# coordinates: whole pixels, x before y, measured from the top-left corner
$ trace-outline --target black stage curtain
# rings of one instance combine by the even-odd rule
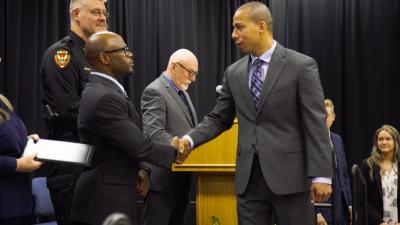
[[[351,1],[339,0],[328,1],[314,0],[264,0],[270,6],[274,19],[275,39],[283,45],[314,57],[319,64],[320,74],[326,97],[330,98],[335,102],[337,117],[333,130],[341,134],[344,139],[350,163],[359,162],[369,154],[374,130],[384,123],[388,123],[400,128],[400,118],[399,92],[396,87],[399,82],[400,68],[400,3],[396,0],[355,0]],[[170,53],[179,48],[186,48],[198,55],[200,72],[197,81],[191,87],[189,92],[201,117],[213,108],[216,96],[214,87],[220,84],[225,68],[241,56],[231,39],[231,24],[232,16],[238,6],[247,1],[239,0],[109,0],[107,4],[110,12],[110,29],[122,35],[134,54],[135,74],[123,82],[138,111],[141,94],[146,85],[156,78],[166,67]],[[40,113],[40,78],[38,73],[42,54],[48,46],[66,35],[69,28],[68,0],[0,0],[0,90],[11,100],[30,131],[44,134],[44,128]]]
[[[357,163],[369,156],[373,142],[373,136],[376,129],[385,123],[390,124],[400,130],[400,94],[398,86],[400,82],[400,2],[396,0],[377,1],[373,0],[354,0],[350,1],[342,0],[327,1],[315,0],[271,0],[270,7],[275,19],[275,36],[284,42],[286,46],[311,56],[317,60],[321,79],[326,97],[330,98],[335,102],[336,120],[333,127],[333,131],[339,133],[343,138],[350,163]]]

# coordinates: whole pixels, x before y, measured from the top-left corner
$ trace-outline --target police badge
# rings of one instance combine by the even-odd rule
[[[63,68],[67,66],[69,64],[70,60],[70,54],[67,50],[63,49],[64,50],[58,50],[54,56],[54,60],[57,65],[61,68]]]

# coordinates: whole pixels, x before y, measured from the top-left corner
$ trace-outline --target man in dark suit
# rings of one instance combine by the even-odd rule
[[[153,141],[157,141],[163,143],[170,143],[174,136],[182,136],[196,125],[197,121],[197,116],[190,98],[186,91],[190,83],[195,81],[198,69],[198,62],[196,56],[188,50],[184,49],[179,49],[171,55],[167,68],[159,77],[146,87],[143,93],[141,102],[144,133],[150,136]],[[185,214],[189,201],[189,194],[191,178],[191,174],[182,172],[174,173],[169,169],[151,165],[147,165],[151,169],[150,188],[150,193],[146,196],[142,224],[145,225],[183,225]]]
[[[272,17],[267,6],[259,2],[250,2],[241,6],[234,14],[232,37],[238,47],[247,55],[234,63],[226,69],[220,96],[214,109],[192,130],[180,140],[180,147],[187,149],[198,146],[214,138],[232,126],[235,116],[237,116],[239,129],[235,177],[236,183],[238,220],[240,225],[270,225],[273,215],[277,224],[290,225],[308,225],[316,223],[311,200],[318,202],[325,200],[331,193],[331,178],[333,174],[330,143],[325,121],[326,114],[323,102],[324,98],[316,62],[310,57],[285,48],[275,41],[272,34]]]
[[[98,225],[102,223],[108,215],[114,212],[124,213],[130,218],[134,225],[136,224],[136,197],[137,173],[140,160],[147,160],[161,166],[170,167],[176,156],[176,150],[169,145],[165,145],[153,143],[149,139],[144,137],[139,127],[140,119],[133,105],[127,97],[123,87],[118,81],[127,75],[133,73],[133,54],[128,49],[123,39],[117,34],[110,32],[99,32],[89,37],[85,47],[85,54],[94,69],[82,94],[78,120],[78,125],[80,140],[96,147],[92,161],[91,168],[82,173],[77,183],[73,201],[70,219],[72,224],[83,224]],[[177,149],[177,138],[174,138],[175,145]]]
[[[330,131],[330,136],[334,150],[335,156],[335,172],[333,186],[333,199],[328,199],[327,203],[332,203],[334,219],[333,222],[332,210],[325,208],[318,209],[317,220],[317,225],[346,225],[351,223],[351,201],[351,192],[350,181],[347,164],[346,156],[344,151],[344,147],[342,139],[339,135],[334,133]],[[327,114],[326,123],[329,130],[335,119],[334,104],[330,99],[325,99],[325,105]]]

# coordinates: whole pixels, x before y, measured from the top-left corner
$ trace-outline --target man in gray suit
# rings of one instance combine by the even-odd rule
[[[332,169],[331,148],[325,122],[326,115],[323,92],[319,78],[316,62],[310,57],[285,48],[273,39],[272,28],[272,17],[267,6],[259,2],[250,2],[241,6],[234,14],[232,37],[238,47],[247,55],[231,65],[226,69],[220,96],[214,109],[192,130],[180,140],[180,148],[190,149],[198,146],[214,138],[232,126],[233,120],[237,116],[239,130],[235,178],[237,198],[237,205],[239,225],[270,225],[273,217],[278,225],[309,225],[315,223],[311,201],[321,202],[332,193],[331,185]]]
[[[196,56],[188,50],[184,49],[179,49],[171,55],[167,68],[159,77],[146,87],[143,93],[141,102],[143,126],[144,133],[150,136],[152,140],[164,143],[170,143],[174,136],[182,136],[196,125],[197,121],[196,113],[190,98],[186,91],[191,83],[195,81],[198,69],[198,62]],[[169,169],[164,168],[152,165],[147,165],[151,170],[150,187],[150,191],[146,197],[142,222],[143,225],[183,225],[185,213],[188,205],[191,176],[189,173],[174,173]]]

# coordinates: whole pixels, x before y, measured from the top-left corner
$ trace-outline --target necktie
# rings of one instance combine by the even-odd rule
[[[178,91],[178,94],[184,103],[186,107],[188,107],[188,103],[184,94],[183,91]]]
[[[191,112],[189,104],[183,91],[178,91],[178,94],[184,103],[188,112],[189,112],[189,114],[191,117],[192,123],[193,121],[193,116]]]
[[[262,65],[265,62],[258,58],[254,60],[254,61],[252,64],[252,68],[251,89],[252,100],[255,106],[256,110],[257,110],[259,105],[262,89],[264,81],[263,82],[262,76],[263,74]]]

